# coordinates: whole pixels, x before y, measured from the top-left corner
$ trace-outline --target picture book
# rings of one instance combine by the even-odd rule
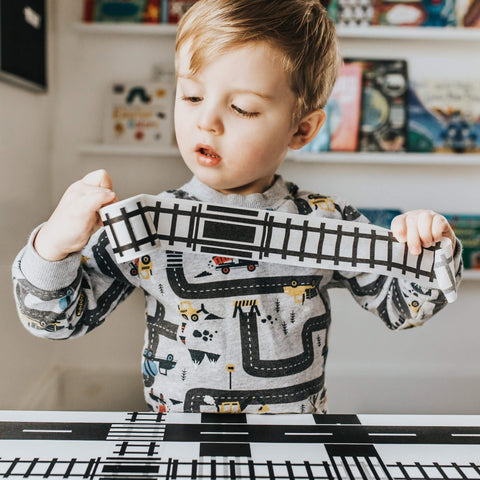
[[[397,216],[403,213],[401,210],[397,209],[366,208],[360,208],[359,211],[361,213],[373,224],[379,226],[390,229],[392,220]]]
[[[159,23],[161,20],[161,7],[160,0],[147,0],[145,8],[143,15],[143,23]]]
[[[356,27],[363,26],[367,26],[372,24],[373,14],[373,0],[337,0],[335,12],[337,24],[341,26],[352,26]]]
[[[462,243],[462,257],[465,269],[480,269],[480,215],[445,215],[445,216],[451,225],[456,235]]]
[[[440,27],[456,25],[457,21],[455,0],[374,0],[373,25],[380,25],[403,26],[419,26]]]
[[[457,20],[459,25],[466,27],[480,27],[480,0],[457,0]]]
[[[333,113],[334,109],[338,108],[338,105],[332,100],[331,96],[324,108],[326,115],[326,120],[314,139],[300,149],[300,152],[321,152],[330,150],[330,146],[332,123],[332,117],[339,116]]]
[[[329,18],[336,24],[338,20],[337,16],[338,8],[338,0],[321,0],[322,5],[324,6],[327,11]]]
[[[358,63],[362,66],[362,89],[361,112],[359,136],[359,151],[386,151],[391,152],[406,151],[407,144],[408,73],[406,60],[397,59],[344,59],[349,62]]]
[[[83,9],[82,18],[83,22],[92,22],[94,21],[95,13],[95,0],[83,0]]]
[[[330,100],[333,104],[330,110],[330,150],[335,151],[356,151],[358,144],[358,136],[362,90],[362,68],[361,64],[355,63],[345,63],[341,69],[332,93]]]
[[[144,82],[116,83],[110,88],[106,104],[104,137],[106,142],[116,144],[170,146],[173,141],[173,104],[174,86],[173,82],[160,81],[158,82]]]
[[[94,21],[99,22],[142,22],[144,14],[147,4],[147,0],[95,0]]]
[[[480,152],[480,83],[473,81],[458,81],[431,79],[410,81],[409,94],[409,117],[408,124],[409,150],[417,152],[470,153]]]
[[[167,5],[167,22],[173,24],[177,24],[183,16],[188,10],[197,0],[168,0],[165,2]]]

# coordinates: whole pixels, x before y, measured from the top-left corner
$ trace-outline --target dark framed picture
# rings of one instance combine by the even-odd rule
[[[33,90],[42,92],[47,90],[47,23],[46,0],[0,0],[0,79]]]

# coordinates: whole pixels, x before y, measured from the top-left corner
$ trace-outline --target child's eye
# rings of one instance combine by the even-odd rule
[[[202,99],[201,97],[189,96],[183,96],[180,98],[184,101],[191,103],[197,103],[201,101]]]
[[[259,114],[259,112],[249,112],[244,110],[237,106],[233,104],[232,103],[232,108],[239,114],[244,117],[249,118],[257,117]]]

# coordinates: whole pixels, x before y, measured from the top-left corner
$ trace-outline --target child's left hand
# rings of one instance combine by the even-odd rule
[[[428,248],[445,237],[451,239],[453,247],[455,244],[455,235],[450,225],[444,216],[430,210],[413,210],[400,215],[393,219],[391,225],[391,229],[394,235],[399,242],[408,244],[409,252],[413,255],[420,255],[422,247]]]

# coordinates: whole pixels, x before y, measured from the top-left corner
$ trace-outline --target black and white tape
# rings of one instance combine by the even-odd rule
[[[159,248],[171,250],[232,257],[259,261],[335,270],[370,272],[406,279],[427,287],[441,289],[450,303],[456,299],[456,285],[451,241],[446,238],[431,247],[422,249],[421,255],[414,256],[409,253],[406,244],[399,243],[388,229],[369,224],[281,212],[230,207],[182,199],[166,198],[150,195],[138,195],[103,208],[100,213],[116,259],[120,263],[129,261]]]

